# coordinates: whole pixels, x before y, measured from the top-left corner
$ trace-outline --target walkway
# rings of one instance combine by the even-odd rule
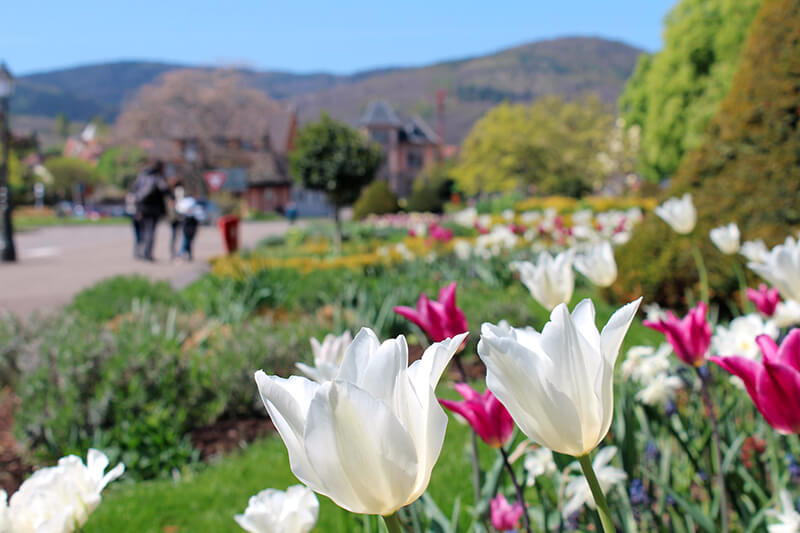
[[[132,259],[132,230],[128,225],[69,226],[44,228],[18,234],[15,240],[18,257],[18,263],[0,263],[0,311],[10,311],[26,316],[33,311],[43,311],[69,303],[76,293],[108,277],[124,274],[142,274],[154,279],[168,280],[176,287],[186,286],[208,270],[207,259],[224,253],[221,237],[216,227],[201,227],[195,241],[195,261],[191,263],[173,263],[168,260],[169,228],[165,223],[160,223],[156,239],[155,264]],[[272,222],[245,222],[240,229],[240,238],[243,247],[251,247],[267,236],[283,234],[288,226],[285,221]]]

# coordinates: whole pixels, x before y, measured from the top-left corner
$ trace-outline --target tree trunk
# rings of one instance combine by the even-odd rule
[[[333,214],[335,225],[335,245],[337,254],[341,254],[342,246],[342,225],[340,215],[340,207],[336,204],[334,204],[333,209]]]

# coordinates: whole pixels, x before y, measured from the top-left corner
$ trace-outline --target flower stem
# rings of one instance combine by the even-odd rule
[[[698,271],[701,295],[701,300],[709,304],[710,293],[709,288],[708,275],[702,255],[697,245],[692,245],[692,254]]]
[[[403,529],[397,514],[396,511],[394,514],[386,516],[382,516],[384,523],[386,526],[388,533],[403,533]]]
[[[472,450],[471,457],[473,477],[474,495],[474,504],[477,508],[480,499],[481,477],[481,473],[479,461],[477,436],[476,432],[472,429],[471,434]]]
[[[707,413],[712,423],[712,431],[714,442],[713,460],[716,473],[718,489],[720,492],[720,507],[721,529],[722,533],[726,533],[729,531],[728,524],[728,516],[727,493],[725,483],[724,473],[722,467],[721,441],[717,419],[712,399],[710,394],[707,374],[704,374],[699,367],[695,367],[701,383],[701,387],[703,399]]]
[[[509,460],[506,450],[502,447],[499,447],[504,463],[516,492],[518,502],[522,507],[523,511],[522,516],[524,528],[527,533],[531,533],[531,529],[530,522],[522,488],[518,482],[512,466]]]
[[[753,305],[747,297],[746,293],[747,287],[745,275],[741,267],[735,258],[733,260],[733,266],[737,279],[739,285],[740,297],[742,308],[742,314],[747,314],[753,310]]]
[[[605,496],[594,471],[590,456],[588,453],[577,458],[582,470],[591,490],[603,528],[605,533],[616,533],[616,531]]]

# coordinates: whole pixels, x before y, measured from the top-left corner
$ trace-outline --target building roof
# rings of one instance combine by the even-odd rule
[[[363,126],[391,126],[400,127],[402,122],[395,112],[391,105],[382,100],[376,100],[369,103],[359,122]]]
[[[440,142],[440,138],[432,128],[419,116],[414,116],[403,126],[403,134],[407,142],[414,144],[437,144]]]

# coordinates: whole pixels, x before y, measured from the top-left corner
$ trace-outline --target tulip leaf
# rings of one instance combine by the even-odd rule
[[[671,488],[668,484],[662,483],[658,477],[647,470],[643,469],[644,475],[663,490],[674,499],[677,505],[685,512],[704,530],[710,533],[714,533],[717,529],[709,518],[698,508],[687,501],[677,492]]]
[[[488,513],[491,499],[496,494],[501,474],[503,472],[504,464],[502,456],[498,453],[495,461],[491,468],[486,473],[485,481],[480,491],[480,501],[475,503],[475,516],[478,517],[484,516]]]

